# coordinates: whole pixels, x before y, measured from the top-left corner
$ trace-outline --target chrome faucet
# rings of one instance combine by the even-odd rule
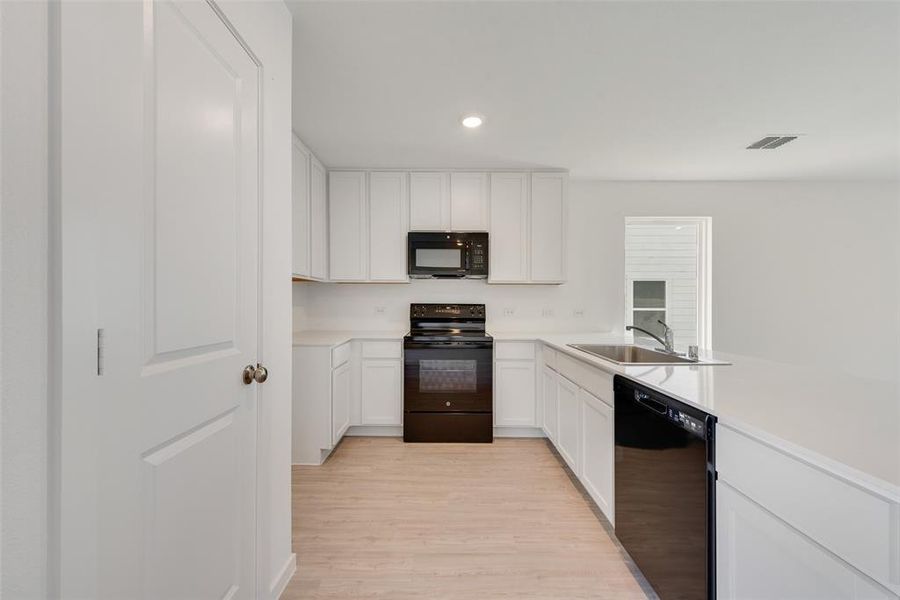
[[[665,352],[672,354],[676,354],[674,347],[674,335],[673,331],[666,323],[658,319],[658,323],[664,327],[664,338],[662,338],[653,333],[642,328],[631,325],[626,326],[626,331],[637,330],[650,336],[663,345]]]

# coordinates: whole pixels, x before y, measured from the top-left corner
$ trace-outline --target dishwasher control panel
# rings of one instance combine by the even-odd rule
[[[670,406],[668,409],[668,415],[671,420],[679,424],[685,429],[701,436],[705,434],[705,426],[704,422]]]

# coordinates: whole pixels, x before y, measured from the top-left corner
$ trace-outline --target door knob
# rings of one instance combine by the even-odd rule
[[[254,368],[253,379],[258,383],[263,383],[267,380],[268,374],[267,368],[266,368],[259,364],[258,363],[255,369]]]
[[[253,364],[245,366],[242,372],[242,380],[245,385],[249,385],[254,381],[255,377],[256,368]]]

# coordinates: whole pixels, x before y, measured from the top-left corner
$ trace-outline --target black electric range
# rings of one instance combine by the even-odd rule
[[[411,304],[410,309],[410,332],[404,339],[404,442],[474,442],[489,443],[493,441],[492,384],[493,362],[493,339],[485,332],[485,306],[481,304]]]

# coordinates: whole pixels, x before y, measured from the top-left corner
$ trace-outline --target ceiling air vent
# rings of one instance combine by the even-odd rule
[[[747,149],[772,149],[777,148],[791,141],[795,140],[799,136],[793,135],[789,135],[787,136],[768,136],[761,139],[748,146]]]

